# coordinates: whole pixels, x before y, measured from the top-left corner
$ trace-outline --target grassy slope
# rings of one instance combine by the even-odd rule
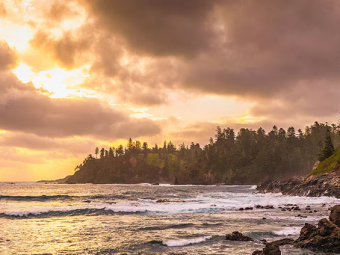
[[[325,160],[321,162],[318,166],[310,175],[317,175],[333,171],[336,167],[337,169],[340,163],[340,148],[337,148],[337,149],[334,154]]]

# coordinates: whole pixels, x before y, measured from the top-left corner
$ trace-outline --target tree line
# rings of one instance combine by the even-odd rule
[[[215,135],[209,139],[209,143],[202,147],[197,143],[193,142],[189,145],[181,144],[176,146],[171,142],[164,141],[163,146],[154,145],[150,148],[147,142],[134,141],[130,138],[125,146],[121,145],[115,148],[95,148],[94,155],[89,154],[80,165],[76,166],[77,176],[85,177],[87,182],[108,183],[168,182],[173,183],[211,184],[216,183],[239,184],[254,184],[265,179],[274,180],[293,177],[303,176],[311,172],[313,166],[318,159],[323,160],[331,155],[334,151],[334,147],[340,144],[339,127],[334,124],[330,125],[316,122],[312,125],[306,127],[304,131],[300,129],[296,131],[294,127],[290,127],[286,130],[275,126],[268,133],[261,127],[256,130],[242,128],[237,132],[230,128],[217,127]]]

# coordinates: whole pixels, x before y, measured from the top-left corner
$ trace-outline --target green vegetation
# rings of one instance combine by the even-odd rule
[[[333,155],[332,155],[323,161],[318,165],[316,169],[314,169],[310,175],[317,175],[333,171],[340,168],[340,148],[338,148]]]
[[[332,141],[329,129],[327,129],[325,143],[324,147],[319,157],[319,161],[321,162],[333,155],[334,151],[334,147]]]
[[[264,179],[278,180],[296,176],[303,176],[308,175],[319,156],[321,159],[326,158],[312,174],[316,174],[334,169],[336,163],[340,161],[340,154],[339,149],[334,155],[329,157],[335,145],[339,145],[339,127],[335,125],[320,124],[316,122],[312,125],[306,127],[304,132],[301,130],[295,131],[294,127],[290,127],[286,130],[274,126],[272,130],[267,133],[261,128],[255,130],[243,128],[236,134],[232,128],[221,129],[217,127],[216,133],[202,149],[199,144],[192,143],[188,146],[184,144],[176,146],[170,142],[165,141],[163,147],[156,146],[149,148],[147,142],[134,141],[130,138],[125,148],[121,145],[116,148],[103,149],[95,148],[96,159],[90,154],[76,169],[76,173],[68,179],[69,183],[85,182],[102,183],[129,183],[156,182],[204,184],[222,183],[235,184],[254,184]]]

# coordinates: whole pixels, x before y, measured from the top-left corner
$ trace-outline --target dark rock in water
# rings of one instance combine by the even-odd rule
[[[274,209],[274,206],[270,205],[266,205],[265,207],[264,205],[264,209]]]
[[[235,241],[253,241],[253,239],[247,236],[245,236],[241,233],[237,231],[233,231],[235,232],[232,232],[232,234],[227,234],[226,236],[226,240]]]
[[[281,255],[281,250],[280,252],[279,246],[276,245],[271,243],[268,243],[263,250],[263,255]]]
[[[159,183],[154,183],[151,185],[159,185]]]
[[[155,202],[158,203],[166,203],[171,201],[168,199],[159,199]]]
[[[271,242],[271,244],[278,246],[288,245],[292,245],[294,242],[294,240],[290,238],[283,238],[285,239],[281,239],[276,241]]]
[[[244,210],[244,208],[239,208],[240,211]]]
[[[281,255],[281,250],[280,252],[279,246],[271,243],[267,243],[263,250],[262,251],[258,250],[255,251],[251,254],[254,255]]]
[[[325,218],[320,220],[317,227],[307,223],[305,225],[300,232],[300,236],[295,242],[294,246],[300,248],[305,248],[314,251],[340,253],[340,228],[335,224],[331,221]],[[332,220],[335,220],[337,214],[335,213],[339,210],[337,205],[335,209],[333,206],[332,211],[334,212],[332,216]]]
[[[324,237],[327,236],[328,236],[337,228],[338,228],[337,226],[327,219],[323,218],[325,219],[321,219],[318,223],[318,234]]]
[[[245,207],[245,210],[253,210],[253,207]]]
[[[158,240],[152,240],[148,242],[148,244],[155,245],[162,245],[163,244],[162,241]]]
[[[340,227],[340,205],[337,205],[331,208],[331,212],[329,217],[330,221],[339,227]]]
[[[305,240],[310,238],[315,234],[313,233],[317,232],[317,228],[315,226],[308,223],[305,223],[305,225],[300,231],[300,236],[298,240],[300,239],[301,240]]]
[[[174,185],[179,185],[179,181],[178,177],[175,177],[173,184]]]

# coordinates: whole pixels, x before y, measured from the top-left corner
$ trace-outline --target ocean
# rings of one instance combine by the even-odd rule
[[[141,254],[251,254],[254,250],[263,248],[262,239],[269,241],[290,237],[296,239],[301,228],[306,223],[316,224],[318,220],[329,215],[329,207],[340,203],[338,199],[327,197],[291,197],[278,194],[263,194],[257,193],[254,186],[232,186],[162,185],[157,186],[148,184],[128,185],[109,184],[105,185],[84,184],[70,185],[57,184],[23,183],[6,184],[2,183],[0,187],[0,254]],[[225,240],[225,234],[238,231],[256,240],[252,242],[234,242]],[[295,249],[291,246],[281,246],[282,254],[315,254],[307,250]],[[274,209],[268,209],[238,210],[247,207],[257,206],[274,206]],[[280,207],[292,207],[297,204],[302,211],[282,211]],[[304,210],[308,204],[312,210]]]

